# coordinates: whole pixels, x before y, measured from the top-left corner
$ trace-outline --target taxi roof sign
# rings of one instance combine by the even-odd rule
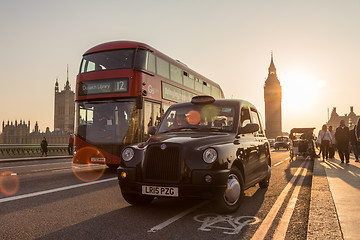
[[[211,96],[205,95],[198,95],[200,96],[195,96],[192,98],[191,103],[196,104],[201,104],[212,103],[216,100]]]

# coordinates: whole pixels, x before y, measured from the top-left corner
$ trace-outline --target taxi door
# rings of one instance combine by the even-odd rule
[[[255,136],[256,133],[249,133],[245,134],[240,134],[239,138],[242,146],[243,147],[242,151],[244,152],[244,156],[243,161],[246,185],[250,185],[260,176],[259,171],[259,144]],[[245,127],[249,123],[251,123],[251,119],[250,110],[248,107],[242,107],[240,119],[241,119],[240,124],[241,127]]]
[[[261,177],[268,172],[268,160],[270,152],[269,148],[269,144],[267,143],[263,128],[261,119],[260,115],[256,109],[254,108],[250,108],[251,122],[259,125],[259,129],[258,131],[254,133],[254,136],[256,143],[258,153],[257,160],[257,166],[255,166],[255,174],[259,177]]]

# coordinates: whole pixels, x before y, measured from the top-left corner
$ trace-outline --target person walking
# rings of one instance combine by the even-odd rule
[[[332,138],[332,142],[330,143],[329,150],[329,158],[334,158],[336,147],[335,135],[335,131],[333,131],[333,127],[331,126],[329,126],[329,129],[328,129],[330,133]]]
[[[72,134],[70,134],[69,138],[68,147],[68,151],[69,155],[73,155],[73,150],[74,138]]]
[[[344,163],[344,156],[346,160],[346,163],[349,163],[349,143],[350,137],[349,128],[345,126],[345,121],[343,120],[340,121],[340,126],[336,129],[335,136],[336,141],[337,145],[337,149],[340,157],[341,163]]]
[[[327,129],[327,125],[324,124],[319,132],[317,140],[320,145],[320,148],[322,153],[323,161],[327,160],[329,155],[329,148],[331,141],[332,143],[332,138],[331,134]]]
[[[355,128],[355,134],[358,141],[360,141],[360,119],[359,117]]]
[[[48,151],[47,147],[48,145],[47,141],[45,137],[43,137],[43,139],[40,145],[41,145],[42,153],[41,157],[42,156],[45,154],[45,157],[47,157],[47,153]]]
[[[360,143],[357,138],[355,131],[356,131],[356,124],[353,129],[350,132],[350,144],[351,142],[353,152],[356,160],[355,161],[355,162],[359,162],[360,147]]]

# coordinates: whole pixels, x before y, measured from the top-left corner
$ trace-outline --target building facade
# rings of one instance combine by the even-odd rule
[[[281,110],[282,90],[279,80],[276,73],[276,69],[273,60],[273,54],[271,54],[271,61],[270,65],[268,69],[268,76],[265,82],[264,87],[265,114],[265,129],[267,138],[275,138],[282,135],[282,114]]]
[[[75,95],[74,93],[71,89],[68,78],[67,80],[63,90],[60,93],[59,88],[59,84],[57,79],[55,84],[54,119],[54,131],[64,131],[68,132],[73,133],[74,129],[74,121],[75,105],[74,101],[75,99]]]
[[[45,132],[40,132],[37,121],[34,128],[32,132],[30,132],[30,120],[27,124],[25,121],[20,120],[20,122],[15,121],[15,123],[8,121],[6,125],[4,121],[3,121],[2,125],[1,144],[40,144],[44,136],[47,140],[48,144],[67,144],[69,137],[70,132],[60,131],[55,131],[51,132],[47,127]]]
[[[344,114],[346,115],[340,116],[336,111],[336,107],[334,107],[331,113],[329,121],[325,124],[329,127],[329,126],[333,126],[333,129],[335,129],[340,125],[340,121],[343,120],[345,121],[345,125],[349,127],[350,129],[355,125],[356,125],[358,120],[360,117],[360,115],[356,115],[354,112],[354,110],[353,106],[350,106],[350,110],[349,114]]]
[[[0,136],[0,144],[40,144],[43,137],[46,137],[49,144],[68,144],[69,135],[74,132],[75,94],[71,89],[68,78],[68,70],[67,73],[67,80],[63,90],[59,92],[59,86],[58,79],[56,79],[55,88],[54,117],[54,131],[50,132],[49,128],[47,127],[45,132],[40,132],[37,121],[32,132],[30,132],[30,121],[26,122],[21,120],[13,122],[8,121],[6,124],[3,120],[2,127],[2,132]]]
[[[19,124],[16,119],[15,123],[11,122],[10,124],[9,120],[6,125],[4,121],[3,120],[2,127],[2,143],[5,144],[27,144],[27,139],[30,132],[30,121],[27,122],[29,123],[25,123],[25,121],[20,120]]]

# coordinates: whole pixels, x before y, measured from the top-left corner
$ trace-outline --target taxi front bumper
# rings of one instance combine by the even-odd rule
[[[119,185],[122,192],[129,193],[142,194],[142,186],[147,186],[172,187],[178,188],[179,197],[198,197],[206,199],[214,198],[222,195],[227,187],[227,181],[229,174],[230,170],[193,170],[191,176],[191,182],[189,183],[150,182],[141,180],[137,180],[136,172],[136,168],[128,168],[118,167],[118,175]]]

